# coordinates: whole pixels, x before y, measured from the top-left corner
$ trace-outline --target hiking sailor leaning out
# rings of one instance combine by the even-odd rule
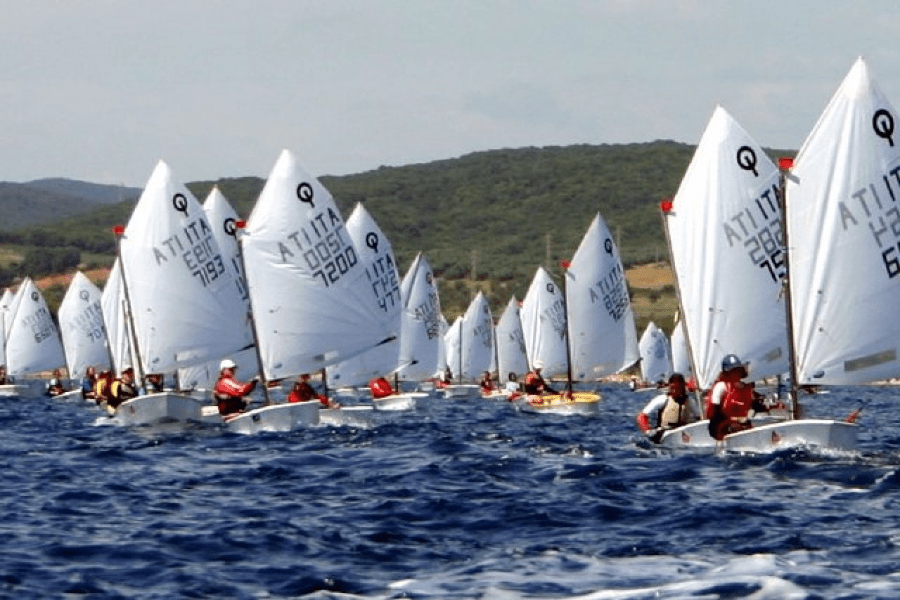
[[[214,389],[214,396],[217,402],[219,412],[222,417],[242,412],[250,402],[249,398],[245,398],[255,389],[257,383],[256,379],[243,383],[235,379],[236,363],[230,359],[223,359],[220,364],[220,373]]]
[[[709,435],[717,440],[722,440],[726,435],[751,428],[750,418],[757,412],[767,410],[760,395],[755,391],[753,383],[742,381],[748,376],[747,363],[743,362],[735,354],[727,354],[722,361],[722,370],[707,398],[706,412],[709,419]]]
[[[659,443],[665,431],[686,425],[699,419],[690,402],[684,377],[681,373],[673,373],[668,380],[668,393],[658,395],[649,402],[636,417],[636,421],[642,432],[655,443]],[[655,426],[651,426],[651,418],[655,419]]]
[[[122,371],[121,377],[113,380],[110,386],[107,401],[107,407],[116,408],[125,401],[135,397],[139,394],[134,381],[134,370],[130,367]]]

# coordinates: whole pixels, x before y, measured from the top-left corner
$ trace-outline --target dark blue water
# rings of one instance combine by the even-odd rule
[[[590,418],[524,414],[498,401],[427,399],[411,413],[380,413],[371,429],[320,426],[287,434],[236,435],[217,428],[124,428],[106,425],[96,407],[41,398],[0,400],[3,527],[0,588],[2,598],[572,598],[617,599],[684,598],[900,598],[900,510],[897,467],[900,451],[895,387],[840,388],[808,405],[810,414],[841,417],[863,404],[859,453],[831,455],[795,449],[765,456],[714,455],[711,451],[665,452],[650,446],[637,431],[632,418],[649,396],[606,385],[600,415]]]

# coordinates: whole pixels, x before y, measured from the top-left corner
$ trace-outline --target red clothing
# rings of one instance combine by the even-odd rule
[[[215,386],[214,395],[218,404],[219,413],[224,416],[242,411],[246,405],[244,397],[254,390],[257,382],[255,380],[245,383],[241,383],[235,379],[232,373],[226,371],[221,374]]]
[[[369,386],[373,396],[376,399],[383,398],[394,394],[395,392],[388,381],[384,378],[376,378],[369,382]]]
[[[318,394],[312,386],[305,382],[297,382],[294,385],[288,397],[288,403],[294,403],[305,402],[318,399],[325,408],[329,407],[329,402],[326,396]]]

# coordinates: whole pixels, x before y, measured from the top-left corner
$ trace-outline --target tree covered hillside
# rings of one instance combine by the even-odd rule
[[[616,235],[626,266],[668,258],[658,206],[660,199],[674,195],[695,147],[670,141],[652,143],[508,149],[474,153],[459,158],[399,167],[384,167],[364,173],[345,176],[320,176],[322,182],[332,193],[346,218],[356,202],[363,202],[390,239],[403,273],[418,251],[425,253],[440,279],[442,307],[449,318],[463,311],[475,288],[484,291],[497,314],[513,293],[521,299],[538,265],[546,266],[559,281],[561,260],[570,258],[595,214],[600,212]],[[64,218],[50,214],[44,223],[0,233],[0,244],[22,256],[56,256],[55,266],[43,265],[43,269],[72,269],[74,264],[93,266],[111,263],[115,248],[111,226],[128,221],[135,198]],[[201,203],[215,184],[241,215],[247,217],[265,181],[259,177],[243,177],[188,183]],[[7,286],[22,274],[42,275],[25,270],[23,261],[11,260],[0,273],[0,283]]]

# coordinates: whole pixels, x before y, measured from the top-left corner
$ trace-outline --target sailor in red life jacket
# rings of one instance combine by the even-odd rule
[[[728,354],[723,359],[721,372],[708,396],[706,409],[709,420],[709,435],[717,440],[722,440],[726,435],[751,428],[750,419],[756,411],[766,411],[765,407],[759,399],[752,382],[741,381],[748,376],[747,365],[734,354]]]
[[[496,389],[495,387],[489,371],[484,371],[482,378],[480,382],[480,390],[483,395],[489,395]]]
[[[396,393],[388,381],[383,376],[370,381],[369,386],[374,399],[384,398],[395,394]]]
[[[224,417],[242,412],[250,402],[246,397],[255,389],[257,382],[256,378],[246,383],[239,382],[235,379],[236,363],[230,359],[223,359],[220,364],[220,374],[214,389],[214,396],[217,402],[220,415]]]
[[[547,385],[541,374],[543,366],[543,362],[538,360],[533,363],[533,369],[526,374],[523,384],[525,394],[530,395],[542,395],[546,393],[557,393]]]
[[[309,382],[310,378],[310,373],[303,373],[294,384],[288,398],[289,403],[305,402],[318,399],[323,408],[340,408],[340,403],[330,400],[326,395],[318,394]]]
[[[699,419],[690,402],[684,377],[679,373],[673,373],[668,380],[668,393],[658,395],[649,402],[636,417],[636,421],[640,429],[655,443],[659,443],[665,431],[686,425]],[[655,427],[651,427],[650,419],[652,415],[656,421]]]

